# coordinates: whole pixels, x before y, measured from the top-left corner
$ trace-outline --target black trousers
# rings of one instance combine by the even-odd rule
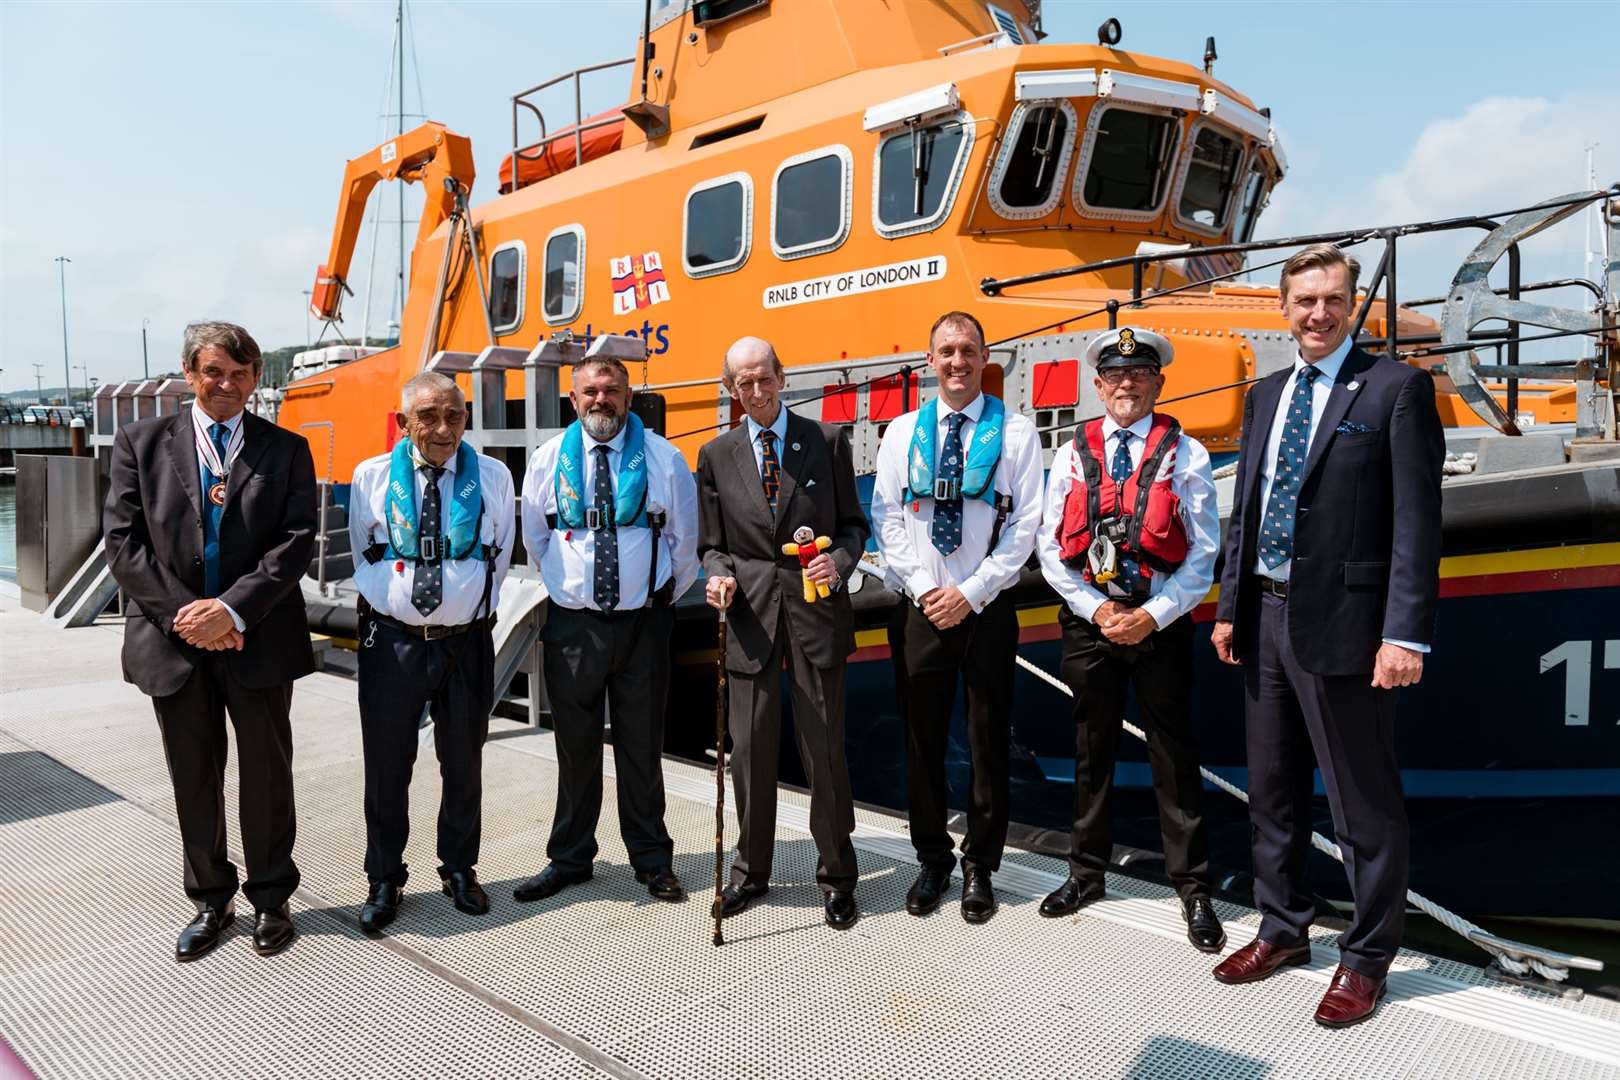
[[[478,859],[481,833],[482,753],[494,704],[494,648],[489,627],[427,642],[376,620],[362,619],[358,670],[365,781],[364,805],[367,837],[365,867],[369,881],[405,885],[409,871],[402,859],[410,831],[408,793],[419,744],[419,727],[424,707],[430,712],[442,783],[437,839],[440,877],[474,868]]]
[[[1185,617],[1150,635],[1135,647],[1112,644],[1092,622],[1076,616],[1065,607],[1060,614],[1063,637],[1062,676],[1074,695],[1072,714],[1076,728],[1075,797],[1069,861],[1071,874],[1081,881],[1103,885],[1112,850],[1110,802],[1128,690],[1134,691],[1145,731],[1168,876],[1182,899],[1210,894],[1208,841],[1201,812],[1202,791],[1197,742],[1191,719],[1193,624]]]
[[[949,808],[944,764],[951,717],[959,681],[964,689],[970,759],[970,786],[966,836],[961,846],[964,869],[998,870],[1005,845],[1009,816],[1009,761],[1010,725],[1018,626],[1011,596],[1004,593],[978,613],[970,613],[962,623],[939,631],[911,601],[901,602],[889,629],[891,652],[896,659],[897,691],[907,730],[910,835],[922,865],[944,868],[954,866],[953,839],[945,827]]]
[[[737,853],[731,869],[732,883],[763,886],[769,884],[775,836],[776,788],[780,752],[783,657],[787,657],[793,685],[793,715],[798,751],[811,791],[810,827],[818,850],[817,880],[824,890],[853,889],[858,876],[855,850],[850,838],[855,824],[845,745],[845,661],[819,669],[804,655],[803,642],[790,633],[784,616],[779,618],[771,653],[756,675],[728,672],[729,726],[734,747],[731,765],[739,823]]]
[[[301,882],[292,854],[297,831],[291,766],[293,749],[289,717],[292,683],[265,688],[248,688],[236,680],[221,654],[206,655],[176,694],[152,699],[173,784],[184,853],[185,893],[199,908],[222,909],[238,890],[238,872],[227,853],[224,788],[228,741],[225,723],[227,712],[236,731],[242,844],[247,876],[241,890],[256,910],[269,910],[283,905]]]
[[[665,795],[661,758],[674,614],[672,605],[660,602],[651,607],[610,613],[552,605],[543,631],[545,680],[552,709],[560,772],[558,803],[547,848],[549,861],[568,873],[589,871],[597,853],[596,831],[603,795],[603,726],[610,715],[620,830],[635,870],[654,871],[671,866],[674,845],[664,825]]]
[[[1263,915],[1258,936],[1277,945],[1304,943],[1314,912],[1307,883],[1313,765],[1320,767],[1356,910],[1339,941],[1342,963],[1366,975],[1382,978],[1399,949],[1404,925],[1409,854],[1409,834],[1394,743],[1395,691],[1372,688],[1371,673],[1328,677],[1304,670],[1290,645],[1287,630],[1287,601],[1267,594],[1262,596],[1257,641],[1245,644],[1246,718],[1255,899]]]

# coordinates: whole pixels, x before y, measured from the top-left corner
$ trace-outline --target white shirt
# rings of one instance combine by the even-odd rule
[[[244,411],[240,411],[228,420],[217,421],[206,413],[194,397],[191,405],[194,421],[199,424],[206,437],[212,439],[212,424],[223,423],[227,429],[225,441],[227,448],[243,421]],[[246,623],[231,606],[220,600],[220,602],[232,619],[236,629],[240,633],[246,630]],[[212,475],[208,463],[199,447],[196,454],[199,482],[204,474]],[[206,507],[209,484],[201,483],[202,494]]]
[[[1302,372],[1308,362],[1296,351],[1293,374],[1285,383],[1273,416],[1261,464],[1259,513],[1263,516],[1269,503],[1278,451],[1295,389]],[[1340,371],[1353,345],[1352,337],[1348,336],[1333,352],[1313,365],[1322,372],[1311,385],[1312,408],[1306,445],[1313,450],[1320,420]],[[1258,555],[1254,571],[1259,575],[1286,582],[1291,577],[1291,559],[1274,568],[1268,567]],[[1386,642],[1422,653],[1430,652],[1430,645],[1385,637]]]
[[[594,599],[595,532],[586,528],[570,529],[560,521],[555,531],[547,523],[547,515],[556,515],[555,476],[562,434],[542,445],[530,459],[523,487],[522,531],[531,561],[538,564],[550,599],[564,608],[600,610]],[[669,441],[649,430],[644,434],[647,459],[647,511],[666,514],[658,551],[657,589],[672,578],[677,599],[695,581],[698,573],[696,483],[685,461]],[[620,526],[617,531],[619,571],[619,601],[616,610],[631,610],[646,606],[651,552],[651,529],[643,527]],[[594,486],[598,442],[584,432],[583,493],[587,504]],[[612,485],[617,492],[620,457],[626,432],[622,430],[607,443]]]
[[[1034,545],[1041,512],[1043,460],[1036,429],[1029,419],[1009,408],[1004,415],[1002,452],[993,480],[994,491],[1012,495],[1013,504],[994,552],[987,551],[996,513],[992,505],[980,498],[964,498],[962,544],[948,556],[942,555],[930,539],[935,500],[929,497],[906,503],[910,447],[919,411],[909,412],[891,422],[880,443],[870,512],[878,544],[885,561],[885,581],[892,590],[905,592],[915,601],[935,588],[956,585],[975,613],[981,611],[1004,589],[1015,582]],[[969,446],[984,405],[982,393],[960,411],[967,417],[960,434],[964,448]],[[951,408],[941,398],[937,409],[936,454],[943,450]]]
[[[1149,580],[1150,597],[1141,605],[1161,630],[1190,613],[1205,599],[1212,584],[1220,534],[1219,510],[1209,454],[1199,442],[1183,432],[1176,445],[1170,477],[1171,490],[1180,500],[1180,515],[1189,541],[1186,559],[1171,573],[1155,572]],[[1070,609],[1080,617],[1093,622],[1096,610],[1107,599],[1124,595],[1110,581],[1107,594],[1085,582],[1079,571],[1061,562],[1059,537],[1065,502],[1080,468],[1073,440],[1056,451],[1049,477],[1042,520],[1036,544],[1043,575]],[[1121,429],[1129,433],[1128,446],[1133,470],[1141,464],[1153,418],[1150,413],[1125,430],[1105,415],[1102,427],[1105,457],[1101,464],[1105,472],[1109,469]]]
[[[510,563],[515,531],[515,501],[511,473],[503,463],[482,453],[477,455],[483,507],[479,541],[501,549],[495,559],[488,613],[482,611],[486,572],[485,561],[471,557],[441,562],[442,597],[439,607],[425,617],[411,603],[417,564],[411,560],[389,559],[386,555],[372,564],[360,554],[374,542],[388,543],[387,490],[391,476],[391,453],[369,458],[355,468],[350,489],[349,528],[356,586],[375,611],[409,625],[460,625],[496,611],[499,594]],[[447,510],[454,496],[454,457],[438,480],[441,508]],[[428,474],[425,466],[414,469],[416,507],[421,511]]]
[[[757,467],[763,480],[764,467],[763,462],[764,444],[761,435],[763,431],[769,430],[775,435],[775,451],[779,465],[783,457],[787,423],[787,410],[779,403],[776,417],[768,427],[763,427],[745,414],[745,424],[747,428]]]

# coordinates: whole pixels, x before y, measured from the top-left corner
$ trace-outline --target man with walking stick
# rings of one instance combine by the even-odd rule
[[[723,683],[728,683],[740,836],[729,883],[720,896],[719,914],[732,917],[768,891],[773,850],[782,704],[781,673],[785,660],[793,679],[792,715],[801,761],[811,789],[810,827],[819,852],[817,880],[824,894],[825,922],[843,930],[857,922],[853,803],[844,746],[844,685],[847,657],[854,647],[853,612],[843,584],[855,570],[869,532],[856,492],[850,445],[841,429],[792,415],[779,400],[785,373],[770,343],[746,336],[731,346],[723,360],[722,381],[744,410],[745,422],[701,448],[698,465],[699,551],[707,576],[706,599],[722,613]],[[804,529],[821,550],[804,564],[784,551]],[[830,590],[824,599],[813,587],[807,600],[804,579]]]

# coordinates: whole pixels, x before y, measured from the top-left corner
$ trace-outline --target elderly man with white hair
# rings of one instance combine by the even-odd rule
[[[391,451],[362,462],[353,474],[348,522],[360,600],[359,698],[364,756],[368,897],[359,917],[363,931],[376,934],[394,920],[408,875],[403,855],[409,832],[408,790],[418,747],[417,731],[424,708],[429,709],[443,784],[438,824],[439,871],[444,891],[462,913],[482,915],[490,903],[476,876],[481,830],[481,761],[494,699],[494,650],[492,633],[498,596],[509,565],[515,530],[514,484],[507,466],[462,442],[468,414],[464,394],[450,377],[425,371],[404,384],[397,420],[404,436]]]

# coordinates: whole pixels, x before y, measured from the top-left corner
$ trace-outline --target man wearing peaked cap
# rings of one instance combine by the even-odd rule
[[[1142,328],[1123,327],[1096,337],[1085,353],[1105,415],[1084,423],[1054,457],[1036,546],[1043,574],[1062,599],[1063,677],[1073,694],[1076,732],[1075,799],[1068,878],[1039,908],[1043,917],[1062,917],[1102,897],[1111,850],[1109,805],[1127,691],[1133,689],[1147,736],[1167,870],[1178,893],[1193,946],[1214,953],[1225,941],[1210,899],[1208,844],[1200,807],[1201,783],[1190,708],[1193,666],[1191,613],[1210,588],[1219,541],[1219,517],[1209,455],[1171,416],[1154,410],[1175,350],[1165,337]]]

